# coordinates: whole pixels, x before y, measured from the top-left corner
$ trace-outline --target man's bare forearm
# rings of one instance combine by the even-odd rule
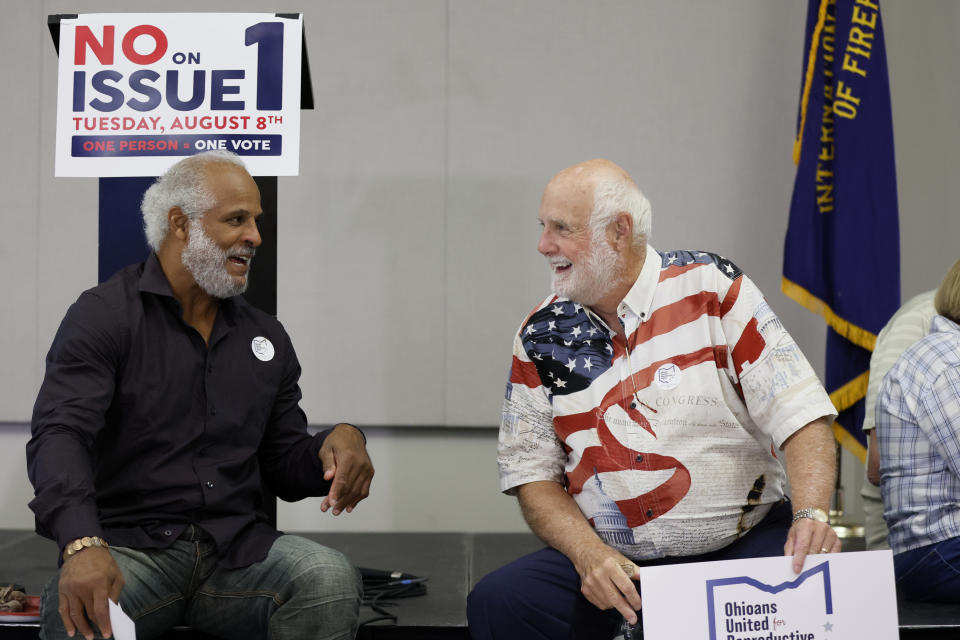
[[[810,423],[789,437],[783,446],[786,469],[790,484],[794,510],[805,508],[817,508],[828,511],[836,477],[836,446],[831,427],[826,419],[821,418]]]
[[[559,483],[547,481],[529,483],[519,487],[517,495],[523,515],[531,529],[539,538],[568,557],[578,568],[586,551],[598,551],[607,546],[598,536],[582,513],[574,500]]]
[[[525,484],[518,488],[518,497],[524,517],[534,532],[547,544],[564,554],[572,563],[581,579],[581,591],[588,601],[602,610],[615,608],[633,625],[637,620],[636,611],[640,610],[642,603],[633,580],[638,576],[636,566],[619,552],[602,541],[582,513],[573,498],[557,482],[544,481]]]
[[[783,447],[788,478],[790,482],[794,512],[811,507],[828,511],[836,473],[836,448],[831,427],[828,419],[820,418],[809,423],[788,438]],[[800,573],[808,554],[835,553],[841,551],[841,543],[835,532],[829,524],[809,517],[802,517],[792,522],[784,548],[785,554],[793,557],[792,567],[795,573]]]

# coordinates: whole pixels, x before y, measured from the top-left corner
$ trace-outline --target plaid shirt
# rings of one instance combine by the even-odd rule
[[[878,399],[875,418],[881,457],[881,488],[891,548],[898,553],[960,536],[960,326],[942,316],[936,316],[932,322],[931,333],[904,352],[884,379]]]

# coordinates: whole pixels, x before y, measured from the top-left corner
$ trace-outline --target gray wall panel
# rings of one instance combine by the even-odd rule
[[[525,314],[547,291],[548,273],[535,249],[538,231],[535,219],[542,186],[555,171],[587,157],[608,156],[632,172],[654,205],[653,246],[707,248],[729,255],[754,278],[819,372],[823,367],[824,323],[779,293],[782,246],[794,173],[791,152],[800,82],[805,3],[757,0],[624,2],[415,0],[325,0],[280,8],[304,12],[317,109],[302,113],[301,177],[280,179],[278,313],[292,335],[303,365],[304,407],[314,424],[347,418],[364,424],[489,426],[497,422],[513,334]],[[96,280],[96,180],[53,178],[56,59],[45,27],[47,13],[157,10],[156,2],[145,0],[17,0],[4,4],[1,79],[19,93],[2,107],[8,126],[0,160],[5,200],[0,256],[3,271],[0,350],[7,357],[0,390],[0,421],[27,421],[42,371],[41,360],[67,305]],[[957,256],[960,216],[954,215],[960,96],[955,60],[959,58],[960,5],[948,0],[887,0],[883,3],[893,101],[901,209],[903,297],[932,287]],[[322,517],[312,502],[282,507],[280,523],[291,529],[522,529],[513,500],[496,496],[495,431],[375,429],[371,439],[379,470],[372,497],[352,519]],[[0,469],[5,469],[4,526],[31,526],[23,454],[27,433],[22,425],[0,429]],[[273,11],[278,7],[255,0],[169,0],[164,10]],[[858,469],[847,460],[844,483],[854,507]]]

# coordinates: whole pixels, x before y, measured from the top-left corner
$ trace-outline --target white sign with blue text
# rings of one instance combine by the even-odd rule
[[[891,551],[885,550],[808,556],[800,575],[793,573],[790,557],[778,557],[646,567],[640,569],[644,638],[648,640],[841,640],[856,638],[876,640],[898,640],[898,618]]]
[[[62,20],[60,31],[55,175],[60,176],[157,176],[181,158],[211,149],[224,149],[241,155],[253,175],[297,175],[299,171],[302,23],[301,14],[210,13],[160,14],[85,14]]]

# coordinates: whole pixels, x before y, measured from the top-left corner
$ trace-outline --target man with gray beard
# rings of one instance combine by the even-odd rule
[[[636,625],[641,604],[636,584],[639,565],[789,555],[798,574],[808,554],[839,552],[841,543],[826,519],[835,472],[835,447],[830,426],[836,412],[816,375],[755,285],[729,259],[703,251],[656,251],[650,244],[651,207],[627,172],[608,160],[591,160],[561,171],[547,185],[540,204],[541,233],[538,248],[551,268],[553,294],[536,306],[515,335],[512,364],[503,408],[498,455],[502,491],[518,498],[525,520],[548,546],[489,574],[476,586],[468,601],[468,623],[474,639],[610,638],[623,621]],[[792,500],[783,495],[789,477]]]
[[[118,603],[135,622],[138,637],[153,638],[182,623],[221,638],[354,638],[361,590],[357,571],[341,553],[303,538],[283,534],[267,521],[263,488],[288,501],[323,495],[320,511],[349,512],[368,494],[373,472],[362,432],[345,422],[311,436],[300,406],[299,365],[289,337],[277,320],[241,299],[260,239],[256,218],[262,214],[258,188],[238,157],[225,152],[208,152],[179,161],[149,188],[142,203],[145,232],[153,252],[144,263],[127,267],[106,282],[83,293],[66,314],[47,357],[46,374],[35,405],[27,457],[38,532],[57,541],[63,566],[42,593],[42,638],[111,637],[108,599]]]

